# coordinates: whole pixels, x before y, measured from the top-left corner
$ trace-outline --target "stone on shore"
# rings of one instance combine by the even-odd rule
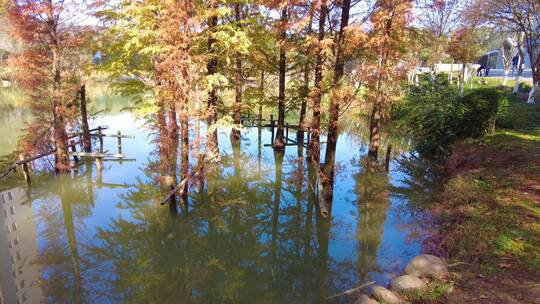
[[[448,275],[448,270],[444,262],[439,258],[435,256],[426,254],[421,255],[417,256],[406,266],[404,271],[406,274],[418,277],[427,277],[441,279]]]
[[[373,299],[372,299],[368,296],[364,294],[362,294],[357,301],[356,304],[378,304],[380,303]]]
[[[393,279],[391,283],[391,290],[395,292],[404,294],[408,295],[416,291],[424,291],[427,287],[426,283],[425,283],[417,277],[409,275],[404,275]]]
[[[401,299],[401,298],[391,291],[381,286],[374,286],[372,289],[372,294],[374,298],[383,303],[388,304],[401,304],[406,302]]]

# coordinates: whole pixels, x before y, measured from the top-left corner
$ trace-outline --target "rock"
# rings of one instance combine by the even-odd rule
[[[404,275],[393,279],[391,283],[391,290],[398,293],[407,294],[411,294],[411,292],[425,290],[427,287],[426,283],[414,276],[408,275]]]
[[[383,303],[388,304],[401,304],[406,302],[403,300],[391,291],[381,286],[374,286],[372,289],[372,294],[374,298]]]
[[[424,254],[415,257],[405,268],[404,272],[409,275],[420,277],[428,277],[442,279],[448,274],[448,270],[444,262],[439,258],[435,256],[431,255]]]
[[[357,301],[356,304],[378,304],[380,303],[375,300],[371,299],[371,298],[364,294],[362,294]]]

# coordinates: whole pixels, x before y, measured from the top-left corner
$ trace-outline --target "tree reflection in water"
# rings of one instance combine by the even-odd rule
[[[116,204],[99,197],[108,184],[101,182],[101,190],[92,179],[91,165],[82,170],[79,177],[70,178],[55,187],[57,193],[49,193],[46,199],[57,203],[41,205],[40,214],[43,223],[39,262],[43,270],[42,285],[50,302],[61,302],[229,303],[327,303],[327,297],[373,279],[388,268],[381,267],[382,244],[394,241],[385,239],[385,223],[392,219],[389,214],[393,205],[391,181],[383,166],[371,163],[361,154],[353,153],[353,167],[335,171],[336,178],[326,185],[324,197],[331,213],[327,219],[320,216],[315,182],[317,175],[307,163],[303,147],[288,147],[284,152],[261,148],[267,135],[254,129],[252,134],[238,140],[233,136],[229,141],[220,139],[221,160],[217,166],[205,166],[205,173],[189,182],[188,208],[182,208],[182,195],[167,208],[157,203],[171,188],[163,181],[169,179],[177,184],[186,173],[185,168],[192,172],[201,160],[196,156],[191,158],[182,152],[189,143],[167,136],[167,144],[158,144],[134,182],[117,194]],[[87,218],[92,218],[92,212],[105,207],[115,210],[104,223],[87,227]],[[327,173],[330,166],[344,166],[333,158],[322,167]],[[400,244],[399,248],[407,251],[408,245]],[[251,150],[251,138],[257,141]],[[344,198],[352,192],[351,200]],[[351,212],[357,214],[349,220]],[[102,204],[94,206],[94,200]]]

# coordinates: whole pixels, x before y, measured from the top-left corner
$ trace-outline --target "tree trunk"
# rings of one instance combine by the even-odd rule
[[[538,54],[538,50],[536,46],[533,41],[528,41],[527,46],[527,50],[529,55],[531,68],[531,72],[533,81],[533,85],[528,97],[527,103],[532,104],[534,103],[540,82],[540,54]]]
[[[260,86],[261,97],[259,101],[258,110],[259,125],[262,126],[263,116],[263,109],[264,83],[264,71],[261,71]]]
[[[282,8],[281,14],[279,34],[280,47],[279,52],[279,85],[278,108],[278,117],[276,137],[275,139],[274,146],[275,149],[284,149],[285,146],[284,135],[285,103],[285,88],[286,66],[286,52],[285,48],[286,36],[287,14],[287,6]]]
[[[381,108],[381,104],[378,100],[374,105],[371,116],[370,129],[370,140],[368,156],[375,161],[378,159],[378,149],[380,142],[380,132]]]
[[[316,169],[317,174],[319,174],[320,169],[320,118],[322,87],[322,76],[323,56],[321,52],[321,45],[325,35],[324,28],[327,11],[327,5],[326,0],[321,1],[319,20],[319,32],[318,36],[319,48],[316,60],[315,68],[314,91],[312,95],[312,124],[310,134],[311,132],[311,139],[309,143],[309,148],[308,152],[311,165]]]
[[[523,70],[524,58],[524,54],[522,49],[522,45],[523,33],[522,33],[518,35],[517,43],[518,59],[517,72],[515,78],[515,83],[513,91],[513,94],[517,94],[519,90],[520,78]]]
[[[56,150],[55,157],[55,170],[57,173],[69,171],[69,162],[66,138],[66,134],[64,116],[64,109],[62,104],[60,60],[60,55],[56,40],[53,43],[52,55],[53,65],[52,69],[53,79],[53,95],[52,99],[53,113],[53,122],[54,138]]]
[[[242,85],[243,81],[242,76],[242,59],[240,53],[236,53],[235,56],[235,91],[234,117],[235,127],[241,125],[242,92]],[[235,16],[237,27],[241,29],[241,19],[242,21],[241,10],[242,8],[240,3],[235,3]],[[240,130],[235,128],[231,131],[232,140],[236,141],[240,139]]]
[[[460,96],[463,96],[464,94],[464,88],[466,80],[466,65],[467,64],[463,63],[462,68],[462,79],[460,89]]]
[[[453,83],[453,66],[454,64],[453,59],[450,65],[450,72],[449,79],[451,86]]]
[[[335,97],[330,99],[329,110],[329,119],[328,134],[324,166],[323,170],[325,177],[323,184],[324,200],[327,205],[328,212],[331,212],[333,196],[333,190],[335,170],[334,171],[335,157],[338,137],[339,111],[340,101]],[[336,42],[337,49],[336,62],[334,69],[334,90],[339,90],[340,86],[340,82],[343,76],[344,72],[345,59],[343,54],[344,30],[348,25],[351,0],[344,0],[342,4],[342,9],[340,29],[338,34],[338,38]]]
[[[213,84],[208,95],[207,112],[207,127],[208,131],[207,133],[206,154],[207,158],[214,161],[219,158],[219,154],[218,137],[216,125],[217,119],[217,88]],[[208,41],[209,53],[210,58],[207,64],[207,69],[208,75],[214,75],[217,71],[217,66],[218,64],[215,52],[215,39],[209,35]],[[210,16],[209,22],[209,31],[212,32],[217,25],[217,16]]]
[[[86,97],[85,84],[82,84],[79,91],[80,95],[80,101],[81,123],[81,127],[83,142],[83,148],[85,152],[91,152],[91,140],[89,130],[87,110],[87,102]]]
[[[533,86],[529,94],[527,103],[531,104],[535,102],[535,100],[540,82],[540,66],[533,66],[532,65],[531,70],[533,81]]]
[[[304,122],[307,109],[307,100],[309,96],[309,81],[310,67],[311,65],[308,57],[304,66],[304,71],[303,88],[301,104],[299,118],[299,128],[297,134],[297,143],[303,142],[304,138]],[[314,12],[315,5],[311,4],[309,13],[309,17],[308,24],[306,30],[306,35],[307,37],[311,36],[312,32],[312,24]]]
[[[181,126],[181,162],[180,179],[183,180],[188,177],[189,161],[189,118],[187,105],[185,100],[181,108],[180,120]],[[180,190],[181,199],[184,207],[187,208],[188,204],[188,184],[190,183],[186,183]]]

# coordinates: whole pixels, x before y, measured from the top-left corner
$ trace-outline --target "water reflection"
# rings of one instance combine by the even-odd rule
[[[35,222],[33,236],[29,236],[37,245],[34,253],[27,251],[35,268],[35,287],[40,297],[50,303],[122,302],[243,303],[325,303],[327,297],[370,280],[385,281],[389,273],[402,267],[402,261],[419,252],[419,242],[409,239],[411,230],[405,224],[412,220],[398,211],[407,203],[406,184],[395,182],[405,177],[393,167],[388,174],[381,165],[368,163],[364,151],[351,149],[351,142],[358,139],[346,134],[337,140],[335,150],[335,178],[325,196],[331,200],[330,217],[320,217],[316,183],[317,173],[307,164],[305,147],[301,146],[288,147],[283,151],[275,151],[263,146],[271,142],[271,131],[257,128],[245,130],[239,140],[226,129],[218,132],[221,157],[220,166],[205,166],[204,174],[190,182],[186,192],[189,198],[188,208],[182,209],[181,197],[170,209],[158,203],[170,189],[163,181],[168,176],[175,184],[186,176],[185,167],[191,173],[201,160],[196,150],[183,154],[198,144],[194,135],[200,131],[196,123],[191,124],[189,141],[176,140],[163,130],[140,131],[142,123],[131,118],[134,128],[125,132],[137,135],[136,142],[123,149],[138,162],[108,163],[101,173],[90,163],[82,162],[77,175],[60,177],[45,177],[35,180],[26,217]],[[6,295],[11,288],[2,279],[2,292]],[[157,144],[161,136],[167,136],[167,144]],[[29,222],[22,225],[32,228]]]
[[[389,188],[389,179],[388,175],[381,165],[373,162],[370,157],[366,157],[359,160],[357,164],[359,171],[354,175],[355,183],[355,190],[357,194],[358,222],[357,229],[358,251],[358,273],[360,281],[365,282],[371,279],[370,274],[381,271],[378,266],[377,255],[383,232],[383,225],[386,221],[388,209],[391,207]]]

